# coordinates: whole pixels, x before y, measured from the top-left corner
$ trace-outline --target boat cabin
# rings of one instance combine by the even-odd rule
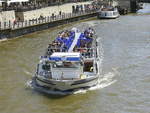
[[[85,72],[93,73],[94,71],[93,66],[94,68],[94,60],[92,59],[84,60],[79,52],[73,52],[69,53],[63,52],[54,52],[50,57],[42,59],[38,67],[37,74],[41,76],[48,77],[46,78],[61,80],[63,79],[67,80],[72,79],[77,79],[81,78],[81,75]]]
[[[106,7],[108,8],[103,8],[98,11],[98,17],[101,18],[115,18],[119,17],[119,13],[117,8],[113,7]]]
[[[49,57],[45,59],[43,59],[39,65],[38,73],[41,73],[42,76],[46,76],[46,74],[42,74],[47,71],[47,77],[54,79],[76,79],[80,77],[80,74],[84,73],[83,72],[83,63],[82,58],[80,54],[81,53],[75,52],[77,53],[73,52],[71,53],[61,52],[56,52],[54,53]]]

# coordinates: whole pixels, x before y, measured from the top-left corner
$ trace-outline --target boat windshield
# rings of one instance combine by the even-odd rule
[[[76,68],[80,67],[80,62],[57,62],[53,63],[53,68]]]
[[[50,69],[50,64],[47,62],[46,62],[42,65],[42,69],[46,71],[49,71]]]

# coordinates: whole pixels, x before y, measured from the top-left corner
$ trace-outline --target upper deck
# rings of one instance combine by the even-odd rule
[[[82,56],[87,57],[91,57],[93,56],[93,52],[95,48],[94,49],[95,43],[94,30],[90,28],[90,29],[83,31],[85,32],[73,31],[74,30],[68,31],[69,30],[59,33],[57,38],[50,44],[49,45],[46,51],[46,56],[50,56],[54,53],[59,54],[59,55],[63,52],[62,56],[65,52],[69,55],[68,53],[80,53]]]

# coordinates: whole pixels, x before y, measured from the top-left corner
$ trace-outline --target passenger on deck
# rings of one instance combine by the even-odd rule
[[[77,43],[77,47],[80,48],[86,48],[91,47],[92,41],[93,39],[87,36],[83,33],[81,33],[80,37]],[[85,30],[85,32],[86,32],[86,31]]]
[[[90,37],[93,37],[94,33],[94,30],[91,28],[89,28],[88,31],[90,35]]]
[[[89,28],[84,31],[84,35],[89,38],[93,37],[94,33],[94,30],[93,29],[89,27]]]

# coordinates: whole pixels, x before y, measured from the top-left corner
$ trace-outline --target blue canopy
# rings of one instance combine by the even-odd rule
[[[73,33],[71,33],[70,37],[57,37],[56,40],[57,41],[61,43],[62,43],[62,49],[65,48],[66,50],[67,51],[68,51],[72,44],[75,39],[75,32]],[[83,33],[80,33],[80,35],[76,43],[77,48],[78,47],[82,47],[81,46],[82,43],[80,42],[84,41],[84,44],[87,43],[91,42],[93,39],[88,37]]]
[[[49,57],[49,60],[58,61],[80,61],[82,59],[79,57]]]

